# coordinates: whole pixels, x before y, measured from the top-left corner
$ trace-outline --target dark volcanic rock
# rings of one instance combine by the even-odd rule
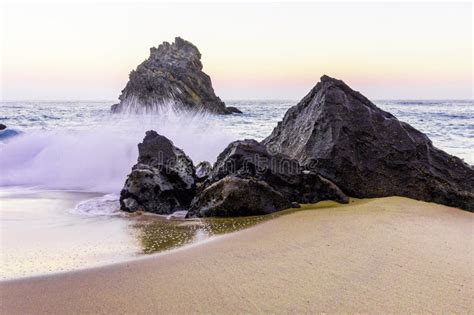
[[[110,107],[113,112],[145,112],[171,106],[175,110],[187,110],[208,112],[218,114],[229,114],[237,111],[234,109],[228,109],[222,101],[214,93],[210,77],[202,71],[201,55],[198,49],[189,42],[177,37],[172,44],[165,42],[156,48],[150,48],[150,57],[129,74],[129,81],[119,97],[120,103]]]
[[[332,181],[351,197],[377,197],[395,195],[439,203],[474,211],[474,170],[461,160],[434,147],[428,137],[408,124],[400,121],[391,114],[380,109],[360,93],[353,90],[342,81],[325,76],[296,106],[290,108],[269,137],[264,140],[263,144],[280,148],[282,152],[298,160],[309,169],[313,169]]]
[[[267,213],[282,210],[274,204],[270,197],[278,192],[278,204],[284,204],[287,209],[292,202],[301,203],[312,203],[324,200],[333,200],[347,204],[348,199],[335,184],[315,173],[303,170],[298,161],[268,148],[254,140],[233,141],[218,157],[210,176],[204,183],[194,201],[188,216],[206,216],[211,215],[226,216],[237,211],[241,215],[253,215],[260,211],[265,211],[260,213]],[[263,195],[261,199],[250,199],[253,204],[263,205],[266,201],[269,206],[261,206],[262,209],[248,208],[250,200],[246,200],[244,192],[249,192],[251,186]],[[231,199],[234,204],[231,212],[225,212],[223,204],[229,208]],[[231,176],[232,181],[225,181]],[[242,198],[234,198],[235,194]],[[243,191],[238,191],[240,186]],[[210,198],[215,194],[215,199]]]
[[[119,105],[121,104],[113,104],[111,107],[111,111],[114,112],[118,112],[120,111],[119,109]]]
[[[242,114],[242,110],[241,112],[238,108],[232,106],[228,106],[227,109],[228,112],[231,113]]]
[[[7,126],[3,124],[0,123],[0,130],[3,130],[7,128]]]
[[[158,134],[154,131],[148,131],[142,143],[138,145],[139,153],[138,162],[133,168],[125,183],[120,195],[120,201],[121,209],[128,212],[143,211],[161,214],[169,214],[178,210],[186,210],[189,206],[191,201],[194,196],[196,188],[195,170],[191,159],[185,155],[183,151],[175,147],[172,142],[165,137]]]
[[[269,214],[284,209],[291,208],[291,204],[287,199],[265,182],[254,179],[249,179],[232,176],[228,176],[208,186],[200,193],[198,198],[194,199],[187,216],[209,217],[214,216],[220,217],[239,216],[245,216]]]
[[[298,161],[287,156],[279,152],[277,148],[270,146],[266,146],[254,140],[245,139],[247,140],[233,141],[218,157],[213,169],[211,180],[215,181],[230,175],[235,175],[248,178],[255,178],[266,182],[280,192],[292,202],[307,203],[313,203],[322,200],[330,199],[344,203],[348,201],[347,197],[333,184],[319,175],[313,172],[304,170]]]

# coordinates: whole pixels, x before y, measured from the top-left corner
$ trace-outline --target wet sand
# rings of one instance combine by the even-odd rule
[[[79,202],[100,196],[101,194],[78,192],[29,190],[25,189],[9,190],[1,189],[0,194],[0,280],[50,273],[66,271],[109,264],[134,258],[140,247],[129,226],[129,222],[123,218],[81,215],[71,211]]]
[[[7,314],[75,313],[195,313],[327,312],[368,312],[372,313],[443,312],[474,313],[473,261],[474,247],[473,232],[474,214],[454,208],[397,197],[358,201],[348,206],[299,211],[270,220],[243,231],[222,236],[208,242],[164,255],[154,256],[130,262],[62,274],[0,282],[1,312]]]
[[[118,211],[118,199],[101,196],[103,194],[67,191],[46,191],[31,189],[18,189],[0,189],[0,280],[10,280],[27,277],[79,270],[132,260],[144,255],[168,251],[205,241],[214,236],[237,231],[270,219],[274,216],[262,216],[231,218],[184,219],[178,212],[172,216],[159,216],[148,214],[137,214],[129,215]]]

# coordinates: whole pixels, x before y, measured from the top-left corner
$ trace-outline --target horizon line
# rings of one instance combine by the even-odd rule
[[[104,102],[119,103],[119,100],[101,99],[0,99],[0,102]],[[373,102],[388,101],[474,101],[474,98],[438,98],[440,99],[434,98],[376,98],[378,99],[369,100]],[[221,99],[224,103],[229,102],[262,101],[266,101],[293,102],[297,102],[301,101],[303,97],[299,99],[288,99],[256,98],[252,98],[244,99],[246,98],[234,99]]]

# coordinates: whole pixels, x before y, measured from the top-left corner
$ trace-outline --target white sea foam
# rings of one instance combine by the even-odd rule
[[[0,137],[0,186],[33,187],[44,190],[53,189],[90,191],[117,195],[137,157],[137,145],[143,138],[146,130],[153,129],[170,138],[192,158],[195,164],[206,159],[212,163],[229,142],[238,138],[252,138],[260,140],[268,135],[290,106],[294,105],[297,101],[229,101],[226,105],[239,107],[245,114],[217,116],[178,114],[174,111],[167,111],[158,106],[140,115],[132,108],[127,108],[128,114],[110,114],[110,102],[71,101],[45,102],[0,102],[0,122],[22,133],[9,137]],[[474,164],[474,126],[473,122],[474,108],[472,100],[460,101],[397,101],[375,102],[382,108],[392,113],[401,120],[407,122],[428,135],[436,146],[460,157],[470,164]],[[79,213],[94,214],[115,213],[106,207],[114,203],[105,197],[87,202],[77,207]]]
[[[84,215],[91,216],[119,216],[125,213],[120,211],[119,194],[112,193],[97,197],[85,200],[77,204],[74,208],[70,209],[71,213]],[[180,210],[181,211],[176,211],[168,215],[157,215],[169,220],[174,219],[184,219],[188,211]]]
[[[85,215],[96,216],[103,216],[120,215],[121,213],[119,210],[120,207],[119,202],[119,194],[106,194],[105,196],[89,199],[81,202],[74,207],[71,211],[73,213]]]
[[[210,123],[206,115],[177,114],[173,112],[162,113],[158,115],[124,115],[112,114],[105,117],[101,124],[82,129],[52,130],[30,130],[7,141],[1,146],[0,163],[0,186],[14,185],[19,186],[37,186],[50,189],[69,189],[109,193],[117,193],[123,185],[125,178],[136,161],[138,153],[137,145],[143,138],[146,130],[153,129],[169,138],[189,155],[195,163],[204,160],[213,162],[226,145],[236,137]]]

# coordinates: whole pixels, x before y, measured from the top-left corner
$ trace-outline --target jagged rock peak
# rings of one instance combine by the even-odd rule
[[[174,43],[164,42],[156,48],[154,47],[150,48],[150,56],[149,61],[156,62],[166,64],[166,63],[171,64],[174,66],[185,67],[193,66],[200,70],[203,68],[201,61],[201,54],[196,46],[189,42],[179,37],[176,37]]]
[[[307,95],[303,99],[300,103],[305,103],[311,100],[319,92],[328,92],[333,91],[333,93],[328,93],[327,99],[326,101],[335,103],[339,104],[345,101],[343,94],[349,95],[358,101],[365,106],[374,109],[380,109],[366,97],[359,92],[354,90],[347,85],[344,81],[331,77],[327,75],[323,75],[320,80]],[[339,90],[344,93],[335,92]],[[345,105],[350,105],[353,103],[348,103]],[[386,113],[390,115],[392,114]]]
[[[130,73],[128,82],[119,97],[120,103],[112,106],[111,110],[115,112],[144,113],[151,112],[155,113],[164,112],[170,109],[174,111],[183,111],[204,112],[216,114],[226,114],[241,113],[238,109],[231,107],[227,108],[220,98],[215,94],[210,77],[202,71],[201,54],[195,45],[177,36],[174,43],[165,42],[158,46],[150,49],[150,57],[143,62],[134,70]]]

